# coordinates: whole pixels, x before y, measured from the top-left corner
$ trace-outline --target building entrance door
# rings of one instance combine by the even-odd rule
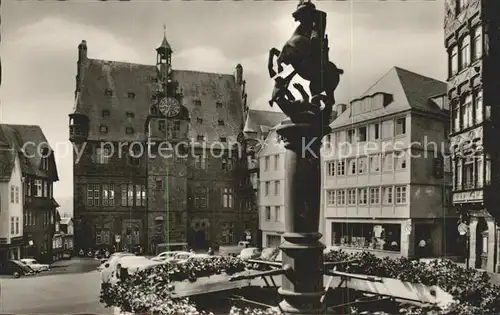
[[[475,268],[486,269],[488,261],[488,227],[484,218],[478,218],[478,222],[476,232],[476,263]]]

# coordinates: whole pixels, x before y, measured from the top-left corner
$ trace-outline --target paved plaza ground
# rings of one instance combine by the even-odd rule
[[[47,272],[31,277],[24,277],[17,279],[10,277],[0,277],[0,314],[80,314],[84,313],[91,314],[111,314],[111,310],[101,305],[99,301],[100,283],[100,274],[95,270],[99,262],[92,259],[83,259],[75,258],[68,261],[60,261]]]

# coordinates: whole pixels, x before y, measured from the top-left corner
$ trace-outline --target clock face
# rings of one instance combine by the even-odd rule
[[[170,97],[166,97],[161,100],[160,99],[159,108],[163,115],[164,115],[168,117],[173,117],[179,114],[180,110],[180,105],[178,101],[174,98]]]

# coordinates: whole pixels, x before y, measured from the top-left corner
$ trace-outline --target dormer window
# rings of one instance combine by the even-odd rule
[[[197,99],[195,99],[194,102],[196,106],[201,106],[201,100]]]
[[[134,133],[134,129],[130,127],[127,127],[126,130],[126,134],[133,134]]]
[[[198,135],[197,137],[197,141],[200,141],[201,142],[205,140],[205,137],[202,135]]]
[[[151,101],[156,102],[157,100],[157,96],[158,95],[154,94],[152,95],[151,96]]]
[[[223,106],[222,102],[218,101],[217,103],[216,101],[216,108],[222,108]]]
[[[103,110],[102,113],[102,117],[104,118],[110,116],[110,111],[108,110]]]
[[[203,119],[201,118],[197,118],[197,123],[202,124],[203,123]]]
[[[223,143],[227,142],[227,138],[225,137],[221,137],[220,140],[220,142],[225,142]]]
[[[128,98],[130,99],[134,99],[136,95],[134,92],[128,92]]]
[[[126,112],[126,117],[129,118],[134,118],[134,113],[130,112]]]
[[[105,92],[104,92],[106,96],[112,96],[113,95],[113,91],[110,89],[105,89]]]
[[[102,133],[107,133],[108,131],[108,127],[105,125],[101,125],[99,130],[101,134]]]
[[[224,120],[220,120],[222,119],[218,120],[218,125],[220,126],[224,126]]]
[[[152,78],[151,76],[151,81],[154,83],[158,83],[158,78],[154,76]]]

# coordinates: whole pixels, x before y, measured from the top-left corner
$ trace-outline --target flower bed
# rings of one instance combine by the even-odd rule
[[[490,283],[490,276],[485,272],[463,268],[450,261],[442,260],[437,260],[427,263],[407,259],[403,257],[395,259],[384,258],[380,259],[367,252],[351,254],[335,250],[325,254],[325,261],[335,262],[355,259],[359,259],[359,263],[336,267],[338,271],[392,278],[407,282],[423,284],[429,286],[438,286],[453,296],[458,303],[449,306],[446,310],[412,307],[405,307],[400,310],[400,314],[412,315],[419,314],[448,314],[467,315],[471,314],[500,313],[500,287]],[[109,289],[101,292],[101,300],[108,306],[116,306],[125,311],[137,313],[145,313],[159,315],[185,315],[208,314],[198,310],[186,299],[178,299],[172,296],[172,287],[177,282],[188,281],[195,283],[199,278],[217,275],[230,275],[253,267],[236,258],[228,257],[220,257],[213,259],[201,260],[178,266],[163,265],[139,272]],[[276,314],[271,310],[249,309],[245,310],[233,308],[229,314],[236,315],[263,315]]]
[[[215,257],[201,260],[192,261],[179,265],[161,265],[141,271],[133,275],[111,287],[101,291],[101,302],[107,306],[118,308],[122,312],[130,312],[135,314],[174,315],[184,315],[213,314],[197,310],[195,306],[187,299],[180,299],[173,296],[173,290],[176,285],[181,288],[188,287],[190,282],[194,284],[201,278],[207,278],[214,280],[227,280],[228,276],[245,270],[245,263],[240,259],[229,257]],[[273,315],[276,311],[269,310],[232,308],[230,315]]]
[[[337,270],[353,273],[392,278],[407,282],[418,283],[430,286],[438,286],[453,296],[458,303],[450,306],[445,310],[412,307],[400,310],[402,314],[461,314],[465,315],[490,313],[495,314],[500,313],[500,287],[490,283],[490,277],[486,272],[482,272],[472,269],[465,269],[448,260],[435,260],[428,263],[417,261],[413,261],[403,257],[392,259],[387,258],[381,259],[368,252],[350,254],[336,250],[325,254],[324,260],[332,262],[359,259],[359,263],[346,266],[339,266]]]

